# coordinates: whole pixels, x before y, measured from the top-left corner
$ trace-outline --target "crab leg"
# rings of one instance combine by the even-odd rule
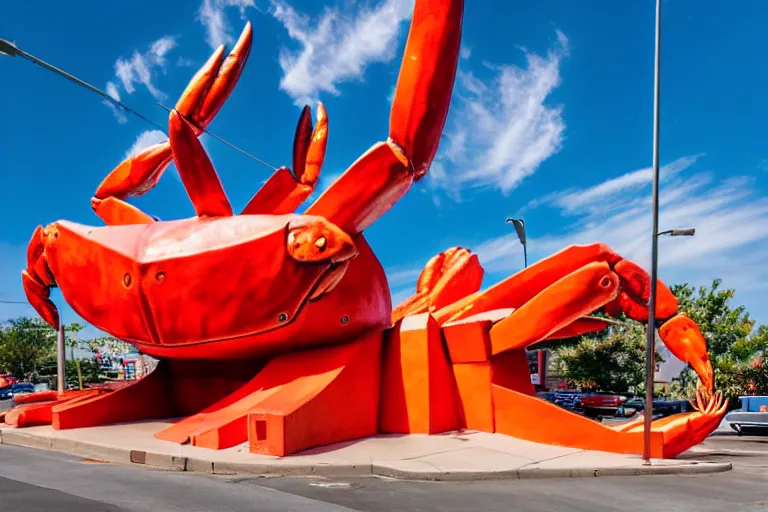
[[[273,214],[277,215],[291,213],[313,193],[325,156],[328,133],[328,123],[327,116],[323,103],[318,103],[317,123],[313,131],[310,107],[304,106],[296,130],[293,148],[293,173],[287,168],[283,167],[277,170],[253,197],[243,210],[241,214]]]
[[[543,290],[569,274],[590,263],[597,262],[606,262],[612,270],[622,278],[622,288],[619,296],[607,305],[615,304],[622,297],[629,297],[628,293],[640,295],[639,301],[645,297],[644,290],[649,289],[649,276],[632,262],[625,260],[618,254],[604,244],[597,243],[586,245],[572,245],[536,263],[500,282],[484,291],[465,298],[436,312],[435,317],[441,323],[458,320],[487,311],[504,308],[520,308]],[[677,312],[677,299],[663,282],[657,280],[657,318],[668,318]],[[642,322],[642,316],[638,314],[641,308],[632,308],[626,313],[632,318]]]
[[[650,276],[632,261],[626,260],[603,244],[571,246],[531,266],[484,291],[473,293],[432,313],[439,324],[460,320],[470,316],[496,309],[513,308],[514,312],[492,328],[491,337],[496,339],[493,349],[494,354],[521,347],[526,348],[541,341],[578,335],[583,333],[602,330],[612,322],[586,316],[603,307],[612,317],[622,312],[636,321],[647,322],[647,303],[650,287]],[[656,314],[664,322],[659,331],[660,336],[670,351],[681,360],[691,365],[710,394],[713,388],[713,370],[707,354],[706,343],[699,329],[691,319],[678,312],[677,299],[665,284],[658,280]],[[591,279],[586,269],[593,269],[595,277],[604,271],[605,283]],[[412,303],[400,307],[414,308]]]
[[[104,199],[98,199],[94,197],[91,201],[93,209],[102,220],[108,225],[149,224],[155,222],[154,218],[132,205],[120,199],[113,197],[108,197]]]
[[[192,79],[176,104],[176,110],[192,124],[195,135],[199,136],[218,112],[236,85],[250,53],[253,35],[250,23],[248,23],[230,54],[224,59],[224,46],[219,47]],[[112,197],[116,199],[124,199],[129,196],[142,195],[155,186],[173,158],[170,142],[166,141],[154,145],[134,156],[128,158],[109,173],[96,190],[94,199],[103,200]],[[97,214],[109,224],[115,220],[122,222],[133,216],[134,220],[146,219],[152,217],[125,213],[126,208],[115,203],[107,204],[95,200],[92,205]]]
[[[176,166],[183,183],[199,217],[232,216],[233,212],[214,167],[197,137],[191,124],[183,118],[179,112],[175,110],[169,114],[169,123],[170,141]]]
[[[420,179],[427,173],[438,147],[447,115],[458,62],[463,14],[463,0],[416,0],[390,117],[389,140],[377,143],[362,156],[327,190],[307,210],[305,214],[323,216],[351,234],[361,232],[385,212],[410,189],[413,182]]]

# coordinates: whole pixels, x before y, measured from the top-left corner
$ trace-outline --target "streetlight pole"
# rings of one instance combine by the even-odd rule
[[[62,322],[59,327],[57,339],[57,390],[59,395],[63,394],[65,390],[65,375],[66,369],[65,362],[66,358],[65,353],[65,336],[64,325]]]
[[[652,233],[652,248],[649,307],[646,348],[646,396],[644,410],[644,429],[643,460],[645,464],[650,464],[651,452],[651,425],[653,413],[653,405],[655,362],[655,317],[658,271],[658,228],[659,206],[659,142],[660,120],[660,55],[661,33],[661,0],[656,0],[655,45],[654,102],[653,151],[653,176],[652,199],[653,220]]]

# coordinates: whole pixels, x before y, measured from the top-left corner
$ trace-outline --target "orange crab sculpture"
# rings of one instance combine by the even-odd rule
[[[302,112],[295,135],[292,172],[282,167],[264,185],[237,216],[198,138],[233,90],[251,49],[252,33],[248,23],[228,58],[220,47],[192,80],[169,117],[169,139],[118,165],[98,187],[91,206],[108,226],[95,228],[62,220],[34,231],[22,280],[29,302],[55,328],[60,319],[48,291],[58,285],[66,301],[88,322],[160,360],[157,369],[143,379],[119,389],[64,394],[47,403],[27,403],[9,412],[5,421],[20,426],[48,422],[59,430],[149,419],[181,418],[155,435],[160,439],[221,450],[248,441],[252,452],[284,456],[311,447],[388,432],[433,433],[465,428],[502,433],[532,441],[615,452],[642,452],[642,423],[609,428],[538,399],[530,382],[525,349],[542,341],[607,328],[609,320],[587,316],[598,310],[646,321],[649,279],[644,271],[603,245],[572,246],[481,292],[483,272],[476,255],[457,247],[432,258],[419,279],[416,294],[393,311],[385,273],[362,233],[427,173],[437,150],[450,103],[460,47],[463,0],[417,0],[393,103],[388,141],[376,143],[301,215],[293,212],[313,191],[325,153],[329,122],[320,104],[314,128],[308,106]],[[702,440],[718,425],[727,404],[712,389],[712,372],[703,338],[694,322],[677,312],[675,296],[660,282],[657,317],[667,320],[659,332],[670,350],[697,370],[706,391],[698,396],[698,411],[653,422],[652,455],[670,458]],[[123,200],[152,188],[173,159],[198,216],[189,219],[159,222]]]

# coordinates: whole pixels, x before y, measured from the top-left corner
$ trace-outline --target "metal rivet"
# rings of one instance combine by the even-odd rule
[[[344,325],[348,324],[350,320],[350,319],[348,315],[344,315],[341,319],[341,324]]]
[[[132,280],[130,274],[127,273],[124,275],[123,282],[126,287],[129,287],[131,284]]]
[[[156,280],[159,281],[163,281],[165,277],[165,276],[164,272],[158,272],[156,275]]]
[[[278,322],[282,322],[280,323],[287,321],[288,317],[287,313],[280,313],[278,316]]]

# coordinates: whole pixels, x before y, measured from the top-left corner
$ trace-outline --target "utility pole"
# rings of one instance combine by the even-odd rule
[[[65,336],[64,325],[62,322],[59,327],[57,342],[57,388],[59,396],[65,392],[65,383],[66,381],[65,376],[66,368],[65,363],[66,359],[65,348]]]

